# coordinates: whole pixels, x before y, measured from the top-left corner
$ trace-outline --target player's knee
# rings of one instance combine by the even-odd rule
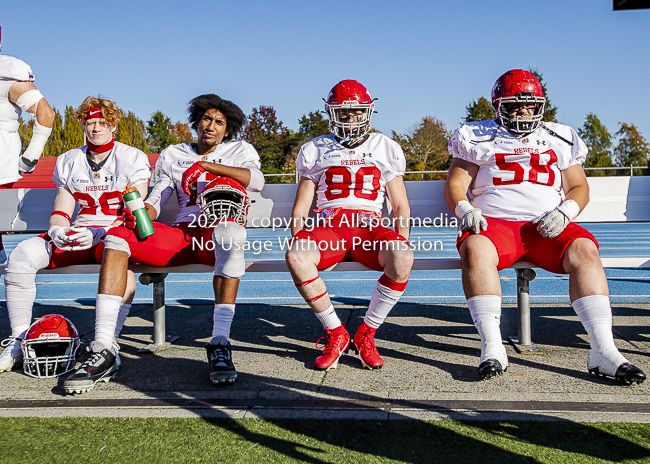
[[[570,243],[565,252],[564,263],[565,270],[570,273],[578,269],[585,267],[602,267],[602,265],[597,247],[592,240],[585,238],[579,238]]]
[[[26,274],[34,274],[39,270],[45,268],[49,263],[50,258],[49,245],[46,241],[37,237],[20,242],[14,250],[9,254],[7,265],[7,272],[21,273]]]
[[[110,229],[108,234],[103,239],[106,249],[124,252],[129,256],[131,256],[131,250],[129,240],[123,237],[121,233],[115,234],[110,234],[114,229]],[[116,229],[126,229],[126,227],[119,227]]]
[[[496,255],[494,247],[489,239],[482,236],[474,235],[466,238],[462,243],[459,250],[460,257],[463,264],[471,266],[475,264],[480,265],[485,265],[492,262],[496,256],[498,263],[498,255]],[[496,262],[492,263],[496,265]]]
[[[245,227],[233,222],[222,221],[222,222],[217,223],[213,229],[212,236],[215,246],[215,251],[219,248],[243,248],[243,245],[247,238],[247,233]]]
[[[293,270],[301,268],[312,263],[311,251],[305,240],[298,240],[300,241],[295,241],[285,254],[285,260],[289,268]]]

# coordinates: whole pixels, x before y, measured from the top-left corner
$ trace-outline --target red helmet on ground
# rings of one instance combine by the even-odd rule
[[[237,181],[228,177],[217,177],[208,184],[203,190],[198,199],[198,204],[206,218],[207,222],[207,226],[212,226],[221,221],[231,221],[245,227],[248,211],[251,201],[244,187]]]
[[[543,88],[538,80],[531,72],[520,69],[515,69],[506,72],[497,79],[492,90],[491,96],[492,104],[498,122],[503,125],[510,131],[517,134],[525,134],[535,131],[543,117],[546,100],[544,96]],[[528,103],[534,105],[533,116],[510,116],[508,112],[509,105],[515,103]]]
[[[329,116],[329,126],[330,130],[334,135],[343,140],[353,140],[363,136],[370,130],[372,113],[374,112],[374,103],[367,90],[362,84],[355,80],[342,80],[331,89],[325,104],[325,109]],[[357,118],[351,118],[351,112],[359,112]]]
[[[52,314],[41,317],[31,325],[22,344],[24,359],[23,367],[26,374],[33,377],[42,378],[56,377],[66,373],[74,368],[76,360],[76,353],[80,344],[78,332],[72,322],[60,315]]]

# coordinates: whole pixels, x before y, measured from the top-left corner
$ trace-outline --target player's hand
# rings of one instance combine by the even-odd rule
[[[19,171],[22,173],[30,173],[34,171],[35,170],[36,162],[33,162],[28,159],[21,156],[19,159]]]
[[[460,237],[464,231],[469,231],[479,235],[481,230],[486,231],[488,227],[488,224],[485,218],[483,217],[481,209],[472,207],[468,201],[464,200],[458,202],[455,213],[461,219],[458,228],[458,236]]]
[[[199,162],[195,162],[194,164],[183,173],[182,182],[182,187],[184,192],[189,196],[192,194],[191,190],[196,190],[196,182],[201,175],[206,172]]]
[[[93,230],[85,227],[73,227],[69,229],[74,232],[68,236],[72,244],[71,250],[74,251],[85,250],[91,248],[93,244],[94,237]]]
[[[124,226],[131,229],[135,229],[136,225],[136,217],[133,215],[131,210],[127,208],[124,208],[123,211],[121,220],[122,220]]]
[[[53,244],[59,249],[64,251],[68,251],[72,249],[72,239],[68,234],[72,231],[72,227],[63,227],[54,225],[48,231],[48,235],[51,239]]]
[[[561,234],[571,221],[577,217],[580,212],[580,208],[576,202],[572,200],[567,200],[554,209],[543,214],[532,221],[537,224],[537,230],[544,238],[554,238]]]

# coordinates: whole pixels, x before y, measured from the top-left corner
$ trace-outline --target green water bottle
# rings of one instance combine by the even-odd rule
[[[133,187],[128,187],[123,193],[123,198],[126,208],[128,208],[136,218],[136,226],[135,231],[138,238],[142,240],[154,234],[155,230],[149,217],[143,201],[138,190]]]

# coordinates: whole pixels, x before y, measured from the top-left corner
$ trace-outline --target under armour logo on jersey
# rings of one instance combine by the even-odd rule
[[[362,156],[365,157],[372,157],[372,153],[363,153]]]
[[[114,180],[114,176],[110,175],[112,176],[105,176],[105,177],[104,181],[107,182],[112,182]]]
[[[538,138],[537,143],[539,145],[546,145],[546,141],[544,140],[539,140]]]

